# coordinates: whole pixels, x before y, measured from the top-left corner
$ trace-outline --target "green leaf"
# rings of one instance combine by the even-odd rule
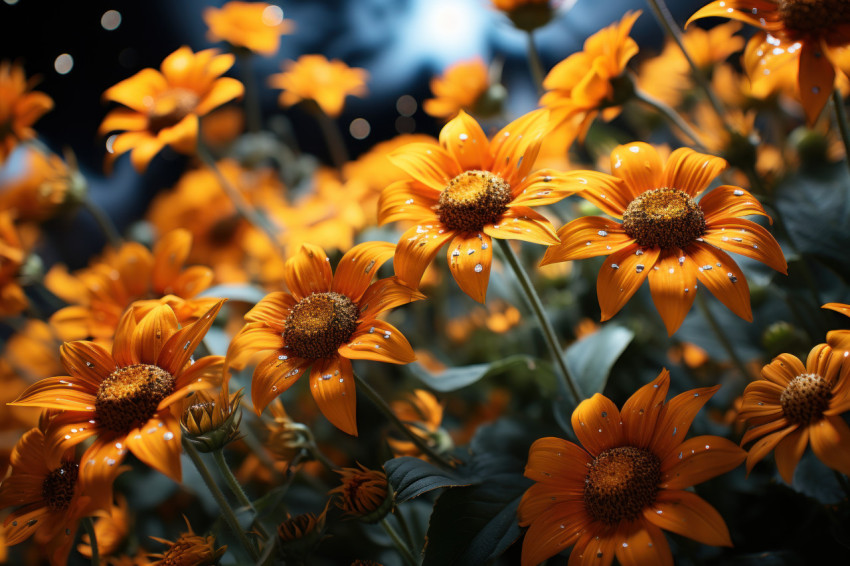
[[[596,393],[602,392],[605,387],[613,365],[627,347],[634,337],[634,332],[624,327],[612,324],[608,324],[595,333],[585,337],[569,346],[565,353],[565,361],[570,374],[577,384],[582,394],[587,398]]]
[[[503,371],[513,366],[524,365],[530,370],[537,368],[537,363],[534,358],[524,355],[518,354],[490,363],[486,363],[450,368],[437,373],[431,372],[416,362],[406,365],[410,372],[431,389],[441,392],[455,391],[472,384],[487,376]]]
[[[433,490],[446,487],[468,486],[473,482],[468,479],[461,477],[452,471],[444,470],[426,461],[412,457],[406,456],[392,459],[384,463],[384,469],[390,482],[396,493],[396,501],[400,503],[419,496]]]
[[[224,284],[211,287],[199,294],[197,298],[205,298],[209,297],[220,298],[226,298],[230,300],[255,304],[264,298],[268,293],[261,288],[252,285],[242,284],[234,284],[232,285]]]

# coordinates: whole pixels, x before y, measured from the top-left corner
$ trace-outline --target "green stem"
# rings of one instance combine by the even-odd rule
[[[534,42],[533,31],[529,30],[527,32],[527,47],[529,64],[532,76],[538,95],[542,95],[544,91],[543,83],[544,79],[544,73],[540,58]]]
[[[264,540],[268,540],[269,535],[263,526],[257,519],[257,513],[252,503],[245,493],[240,484],[232,472],[224,457],[223,450],[219,449],[212,452],[215,461],[230,490],[234,494],[241,505],[251,510],[254,517],[254,525]]]
[[[110,245],[117,249],[121,247],[123,241],[117,229],[111,219],[102,208],[91,200],[90,196],[86,195],[80,202],[80,205],[91,215],[106,237]]]
[[[96,537],[93,519],[90,517],[85,517],[82,521],[83,526],[90,539],[91,555],[91,566],[99,566],[100,562],[99,553],[98,542]]]
[[[396,505],[393,515],[396,519],[408,544],[409,544],[411,548],[415,548],[416,545],[411,532],[409,528],[406,520],[400,508]]]
[[[841,93],[839,89],[835,88],[832,95],[832,100],[840,133],[845,149],[845,162],[850,169],[850,125],[848,125],[848,120]]]
[[[561,381],[557,382],[564,393],[569,392],[576,407],[584,398],[579,388],[570,375],[563,357],[556,333],[545,313],[542,303],[527,273],[520,263],[519,260],[507,241],[502,239],[494,239],[498,244],[505,258],[513,270],[538,320],[542,332],[552,355],[560,371]]]
[[[405,562],[410,566],[418,566],[419,564],[418,560],[414,557],[412,552],[402,540],[398,534],[387,520],[385,516],[381,521],[381,524],[392,540]]]
[[[357,385],[385,416],[389,420],[422,452],[435,462],[444,467],[449,469],[453,468],[450,462],[440,455],[432,450],[421,438],[410,430],[398,417],[392,410],[378,393],[365,381],[354,372],[354,378]]]
[[[733,363],[745,379],[750,378],[749,373],[745,365],[738,356],[733,346],[723,331],[710,309],[704,297],[703,293],[697,292],[696,300],[699,308],[704,317],[708,322],[718,340]]]
[[[679,129],[686,135],[693,140],[694,146],[700,151],[705,152],[706,150],[695,131],[678,113],[667,105],[660,101],[635,88],[634,95],[635,99],[649,106],[659,113]]]
[[[252,59],[253,55],[251,51],[243,49],[237,49],[236,52],[239,59],[241,72],[245,89],[244,103],[245,103],[246,124],[249,132],[259,132],[261,128],[261,116],[258,92],[255,76],[253,70]]]
[[[201,458],[200,454],[196,450],[184,437],[182,443],[184,450],[192,461],[215,500],[218,505],[223,517],[242,545],[250,555],[252,560],[256,562],[259,556],[255,547],[248,539],[244,531],[240,526],[233,510]]]
[[[338,126],[336,121],[329,116],[316,104],[313,112],[318,122],[328,147],[331,159],[336,169],[341,171],[344,166],[349,160],[348,152],[346,148],[342,134]]]

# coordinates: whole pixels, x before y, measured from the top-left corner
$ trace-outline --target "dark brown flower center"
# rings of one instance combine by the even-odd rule
[[[58,468],[50,472],[43,481],[42,486],[42,497],[45,500],[50,511],[62,511],[67,509],[73,497],[78,474],[79,465],[76,462],[66,461]]]
[[[792,379],[780,396],[780,403],[786,418],[793,423],[804,425],[814,420],[818,420],[822,417],[823,411],[828,408],[831,395],[831,384],[817,374],[802,374]]]
[[[146,364],[137,364],[117,369],[101,382],[97,393],[95,405],[97,419],[99,424],[110,430],[121,433],[125,433],[149,420],[155,413],[160,402],[174,391],[175,379],[172,375],[158,366]]]
[[[592,462],[585,480],[584,496],[585,508],[591,517],[608,525],[613,525],[636,518],[644,508],[652,504],[655,500],[661,475],[661,466],[659,458],[653,453],[644,449],[629,446],[613,448],[602,452]]]
[[[294,306],[285,322],[283,336],[286,345],[297,357],[309,359],[334,357],[340,345],[349,340],[356,329],[359,309],[347,296],[334,292],[315,293],[301,300]]]
[[[156,133],[165,128],[174,126],[196,109],[199,101],[198,95],[190,90],[177,87],[166,91],[151,101],[148,111],[148,127],[151,132]]]
[[[781,0],[779,4],[779,13],[785,28],[799,34],[829,39],[834,38],[842,42],[838,36],[836,27],[850,25],[850,4],[845,0]],[[843,43],[849,43],[850,39],[844,36]]]
[[[454,177],[441,192],[436,210],[439,219],[449,229],[461,231],[480,231],[484,225],[497,222],[505,211],[512,198],[509,184],[500,177],[487,171],[471,170]]]
[[[662,249],[675,248],[683,248],[690,244],[705,233],[706,225],[704,213],[695,200],[679,189],[661,188],[647,191],[636,198],[629,204],[623,216],[623,230],[642,247],[658,247]]]

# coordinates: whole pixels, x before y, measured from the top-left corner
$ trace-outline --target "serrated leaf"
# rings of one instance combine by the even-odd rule
[[[598,392],[602,392],[606,384],[612,368],[615,363],[634,337],[634,332],[622,326],[607,324],[596,332],[579,340],[568,347],[565,353],[565,361],[570,374],[577,384],[582,394],[587,398]]]
[[[430,491],[441,488],[450,487],[469,486],[473,481],[468,478],[463,478],[454,472],[442,469],[426,461],[412,457],[406,456],[392,459],[384,463],[384,469],[390,482],[396,493],[396,501],[400,503],[419,496]]]
[[[245,284],[233,285],[224,284],[211,287],[199,294],[197,298],[205,298],[209,297],[220,298],[226,298],[232,301],[238,301],[252,304],[256,304],[266,296],[267,292],[261,288],[254,286]]]
[[[433,390],[441,392],[447,392],[454,391],[472,384],[487,376],[503,371],[513,366],[524,364],[532,370],[536,365],[536,361],[532,358],[524,355],[515,355],[493,362],[451,368],[438,372],[431,372],[416,362],[406,365],[412,374]]]

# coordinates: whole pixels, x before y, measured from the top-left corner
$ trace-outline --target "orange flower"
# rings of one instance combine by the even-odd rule
[[[77,197],[83,184],[79,174],[71,170],[65,162],[58,156],[33,147],[24,146],[25,163],[22,174],[0,184],[0,209],[9,209],[14,210],[16,217],[23,220],[44,220],[52,216],[66,200],[70,192],[75,192]]]
[[[109,161],[130,150],[132,162],[137,171],[143,171],[154,156],[167,144],[180,153],[192,154],[196,149],[199,118],[225,103],[242,96],[245,87],[236,79],[220,76],[232,66],[235,57],[231,54],[217,55],[217,50],[209,49],[194,53],[185,45],[162,60],[161,71],[147,68],[109,88],[104,94],[105,99],[117,102],[127,107],[111,111],[105,118],[99,130],[102,135],[116,130],[125,132],[116,136],[111,146]]]
[[[341,114],[346,96],[351,95],[362,97],[367,94],[366,82],[369,74],[363,69],[348,67],[344,62],[334,59],[329,61],[322,55],[303,55],[297,61],[287,60],[284,65],[284,72],[269,77],[269,85],[275,88],[283,89],[279,99],[279,104],[284,107],[289,107],[303,100],[313,100],[329,117],[336,117]]]
[[[207,36],[210,41],[225,41],[234,46],[243,48],[270,57],[278,51],[280,44],[280,36],[291,33],[294,29],[294,23],[290,20],[283,19],[281,8],[262,2],[249,2],[231,1],[224,4],[221,9],[209,6],[203,10],[203,18],[209,29]]]
[[[102,260],[72,276],[57,267],[50,270],[44,283],[53,292],[72,305],[56,311],[49,321],[62,340],[94,339],[108,342],[113,337],[121,315],[130,304],[136,301],[136,315],[140,317],[160,303],[167,303],[172,307],[181,323],[196,319],[208,310],[219,299],[195,297],[209,286],[212,280],[211,270],[204,266],[193,266],[183,269],[184,262],[190,250],[192,239],[187,230],[176,230],[167,234],[156,244],[152,253],[138,242],[127,242],[118,250],[108,249]]]
[[[28,303],[25,293],[17,280],[19,270],[25,260],[26,254],[22,248],[22,244],[13,221],[12,211],[0,209],[0,316],[13,316],[19,314],[27,307]]]
[[[669,372],[664,370],[654,381],[642,387],[628,399],[621,410],[607,398],[598,393],[578,406],[572,416],[573,429],[582,446],[557,438],[541,438],[531,446],[525,476],[537,482],[524,494],[518,509],[519,525],[528,527],[522,547],[522,566],[535,565],[571,546],[570,565],[589,564],[610,565],[615,555],[621,564],[647,564],[673,566],[672,555],[662,529],[671,531],[705,544],[731,546],[730,536],[722,518],[714,508],[687,488],[734,469],[745,459],[745,452],[729,440],[715,436],[700,436],[684,440],[696,414],[720,386],[687,391],[665,403],[669,384]]]
[[[727,165],[725,160],[684,148],[673,151],[665,165],[653,147],[640,141],[616,147],[611,156],[611,166],[615,176],[600,174],[591,178],[582,196],[623,223],[601,217],[585,217],[570,222],[557,232],[563,243],[547,249],[542,264],[609,255],[598,274],[597,289],[604,322],[620,311],[648,276],[653,299],[670,336],[678,329],[692,305],[699,281],[733,312],[748,321],[752,320],[748,287],[743,272],[723,250],[733,251],[762,262],[780,272],[786,273],[787,265],[779,245],[765,228],[741,217],[751,215],[767,215],[756,199],[740,187],[725,185],[716,188],[699,201],[695,200]]]
[[[358,463],[358,468],[345,467],[335,472],[340,475],[341,485],[329,491],[328,495],[338,495],[337,506],[348,516],[359,519],[368,523],[373,523],[383,519],[393,506],[393,494],[383,470],[372,470]]]
[[[51,565],[65,564],[76,534],[80,519],[109,509],[112,501],[112,485],[115,478],[124,468],[117,466],[109,466],[102,462],[81,466],[73,457],[73,449],[66,449],[51,441],[50,436],[53,424],[48,417],[43,416],[38,427],[26,432],[14,448],[11,458],[12,473],[0,485],[0,508],[17,507],[6,519],[4,525],[7,545],[15,545],[35,534],[38,543],[44,545]]]
[[[837,330],[831,331],[827,334],[827,342],[832,348],[845,351],[850,350],[850,330]],[[850,305],[841,303],[829,303],[822,306],[823,308],[835,311],[845,315],[846,316],[850,316]]]
[[[390,402],[390,408],[405,425],[408,430],[419,437],[428,445],[435,445],[440,437],[440,426],[442,421],[444,408],[434,395],[425,390],[416,389],[412,392],[407,393],[403,399]],[[428,459],[411,440],[388,437],[387,443],[395,456],[410,456]]]
[[[841,416],[850,409],[850,366],[845,361],[845,352],[834,350],[826,344],[820,344],[811,350],[805,365],[795,356],[783,353],[762,369],[761,379],[751,383],[745,389],[738,419],[751,425],[742,439],[742,445],[755,440],[747,456],[748,472],[773,449],[780,476],[790,484],[796,467],[809,442],[816,456],[827,466],[844,474],[850,474],[850,428]]]
[[[45,113],[53,108],[53,100],[47,95],[41,92],[30,90],[33,81],[27,81],[22,67],[3,60],[0,64],[0,164],[2,164],[20,141],[35,138],[35,133],[31,126],[36,121]]]
[[[556,9],[562,0],[491,0],[493,6],[502,11],[509,17],[515,26],[519,29],[530,32],[549,23],[553,16]]]
[[[582,51],[571,55],[553,67],[544,80],[543,86],[547,92],[540,98],[540,104],[550,110],[553,129],[566,128],[575,136],[583,140],[592,122],[602,110],[604,120],[611,120],[620,114],[622,100],[618,100],[612,81],[622,75],[629,60],[638,53],[638,44],[629,36],[632,26],[642,12],[627,12],[621,21],[604,28],[586,40]]]
[[[461,110],[474,114],[489,115],[494,113],[492,108],[479,108],[479,103],[492,105],[496,100],[488,100],[484,98],[490,88],[489,70],[487,66],[479,56],[470,60],[458,62],[448,67],[441,76],[432,78],[430,86],[435,98],[423,101],[423,108],[426,113],[434,117],[448,119],[454,117]]]
[[[184,517],[188,531],[181,534],[177,541],[172,542],[158,537],[150,537],[154,540],[168,546],[167,550],[163,553],[150,555],[150,558],[158,559],[150,566],[214,566],[226,552],[227,546],[215,548],[215,538],[211,535],[206,537],[195,534],[188,520]]]
[[[223,356],[207,356],[193,362],[191,358],[224,302],[220,300],[197,321],[179,328],[177,316],[170,305],[158,305],[139,320],[131,308],[121,318],[111,353],[97,343],[84,341],[66,342],[61,349],[62,361],[70,375],[46,378],[29,387],[13,405],[32,406],[66,411],[54,419],[49,442],[63,447],[77,444],[91,437],[96,437],[81,460],[115,465],[130,451],[141,461],[179,482],[181,478],[181,434],[179,422],[171,408],[190,392],[211,387],[222,370]]]
[[[94,530],[100,557],[109,556],[117,552],[127,538],[130,531],[130,524],[128,512],[128,506],[126,498],[118,496],[118,505],[111,505],[108,514],[100,517],[94,523]],[[76,548],[84,557],[91,558],[92,554],[91,539],[88,534],[82,534],[81,542]]]
[[[754,81],[788,65],[796,65],[799,93],[809,126],[815,122],[833,91],[837,69],[850,77],[850,58],[840,57],[838,52],[850,45],[850,5],[844,0],[718,0],[708,4],[691,16],[686,25],[697,19],[708,17],[721,17],[733,19],[758,27],[762,31],[751,37],[744,59],[758,60],[762,71],[751,75]]]
[[[419,293],[391,277],[370,283],[378,268],[393,255],[394,245],[384,242],[367,242],[354,247],[340,259],[336,275],[332,273],[328,257],[319,246],[304,243],[297,253],[285,263],[285,279],[290,292],[277,292],[267,295],[245,317],[247,323],[231,342],[227,355],[226,368],[244,368],[257,352],[267,352],[266,357],[255,367],[251,388],[254,407],[259,414],[276,397],[289,388],[310,366],[310,391],[324,416],[340,430],[356,436],[356,391],[350,359],[361,359],[403,364],[413,361],[415,357],[407,340],[394,326],[375,318],[378,314],[402,304],[425,298]]]
[[[484,303],[492,261],[492,238],[523,240],[544,245],[558,242],[552,223],[529,207],[554,203],[583,188],[583,181],[575,175],[548,170],[531,171],[548,128],[547,111],[538,109],[507,125],[489,141],[478,123],[463,111],[440,130],[440,148],[429,144],[410,144],[391,155],[392,162],[407,172],[407,180],[396,182],[385,189],[380,200],[379,221],[383,223],[406,219],[417,224],[403,233],[394,256],[394,268],[400,279],[411,285],[418,285],[424,272],[441,247],[449,241],[448,262],[453,276],[462,290],[475,300]]]

